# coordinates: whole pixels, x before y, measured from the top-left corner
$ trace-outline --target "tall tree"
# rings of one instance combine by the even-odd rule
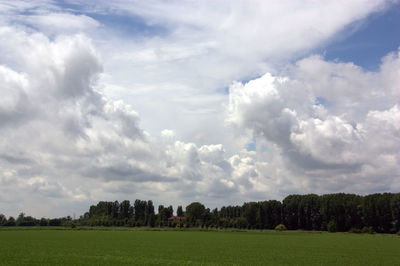
[[[182,206],[178,206],[177,211],[177,216],[182,217],[183,215],[183,211]]]
[[[154,227],[155,223],[155,215],[153,202],[150,200],[148,200],[145,206],[145,224],[148,226]]]
[[[7,221],[6,217],[2,214],[0,214],[0,226],[5,224]]]
[[[202,204],[198,202],[193,202],[186,207],[186,211],[185,214],[187,221],[190,225],[196,225],[197,222],[203,218],[203,216],[205,213],[205,206]]]
[[[119,205],[119,218],[126,219],[128,219],[132,217],[130,201],[128,200],[123,200]]]
[[[244,217],[245,217],[250,228],[255,228],[258,219],[256,218],[260,217],[259,212],[259,208],[257,203],[255,202],[248,202],[250,203],[246,203],[243,205],[243,209]]]
[[[400,230],[400,193],[396,193],[398,194],[394,194],[392,198],[390,203],[392,215],[392,219],[394,227],[394,231],[396,232]]]
[[[298,218],[299,213],[298,211],[299,203],[301,199],[301,195],[289,195],[284,199],[282,204],[283,214],[283,218],[284,222],[288,229],[295,230],[299,228],[298,225]]]
[[[144,225],[145,223],[145,216],[146,204],[147,206],[146,201],[144,201],[137,199],[134,203],[134,211],[135,221],[140,225]]]

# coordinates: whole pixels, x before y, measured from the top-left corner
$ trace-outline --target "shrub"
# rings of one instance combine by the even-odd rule
[[[327,224],[327,230],[330,232],[337,232],[337,225],[336,221],[332,220]]]
[[[373,228],[374,227],[368,226],[366,226],[362,228],[362,233],[367,233],[371,234],[375,233],[375,232]]]
[[[283,224],[278,224],[275,228],[275,230],[282,231],[283,231],[287,230],[286,226]]]
[[[361,233],[361,229],[357,228],[351,228],[349,231],[349,233]]]

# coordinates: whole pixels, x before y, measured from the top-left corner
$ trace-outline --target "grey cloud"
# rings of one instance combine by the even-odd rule
[[[63,63],[63,67],[60,78],[63,79],[58,83],[61,85],[59,90],[63,99],[70,97],[81,97],[92,92],[92,88],[91,84],[96,75],[102,70],[102,67],[99,60],[92,47],[87,45],[87,41],[80,37],[71,42],[71,40],[64,38],[59,39],[58,42],[62,43],[69,52],[68,54],[63,55],[65,58]],[[65,47],[59,47],[62,49]]]
[[[215,179],[210,185],[210,187],[207,193],[207,196],[210,197],[215,198],[219,198],[223,199],[235,194],[238,192],[238,188],[235,186],[230,186],[225,183],[219,179]]]
[[[89,177],[93,177],[100,178],[106,181],[111,181],[126,180],[134,182],[174,182],[178,180],[175,178],[167,177],[137,168],[127,165],[120,164],[112,166],[104,167],[95,167],[84,173]]]
[[[0,157],[0,159],[2,159],[6,161],[11,164],[18,164],[29,165],[37,163],[32,159],[28,157],[24,156],[18,156],[7,154],[1,154]]]

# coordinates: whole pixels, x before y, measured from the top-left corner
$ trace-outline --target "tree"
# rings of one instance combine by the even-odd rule
[[[318,195],[313,194],[310,194],[306,195],[302,195],[301,198],[298,208],[298,215],[299,227],[300,229],[309,230],[319,230],[321,225],[320,204],[320,200]]]
[[[45,218],[41,218],[39,224],[41,226],[48,226],[48,220]]]
[[[119,217],[123,219],[127,219],[131,218],[132,214],[131,211],[133,210],[129,207],[131,207],[130,202],[129,200],[123,200],[119,205]]]
[[[0,214],[0,226],[4,225],[7,221],[6,217],[2,214]]]
[[[261,217],[260,216],[262,227],[265,228],[270,229],[274,229],[277,225],[281,223],[282,210],[282,206],[281,202],[274,200],[269,200],[271,201],[267,201],[259,202],[260,207],[260,211]]]
[[[386,193],[382,193],[384,194],[379,194],[377,195],[376,204],[376,208],[379,219],[378,223],[378,227],[376,231],[379,232],[389,233],[391,230],[393,225],[392,223],[392,219],[391,200],[394,194]]]
[[[182,206],[178,206],[177,211],[177,216],[181,217],[185,214],[183,214]]]
[[[161,204],[158,208],[158,213],[161,221],[165,221],[172,216],[173,216],[173,208],[170,204],[170,206],[166,208],[162,205]]]
[[[298,209],[301,198],[301,196],[299,195],[289,195],[284,199],[282,204],[283,214],[283,220],[288,229],[293,230],[299,229],[298,228],[298,213],[299,215]]]
[[[112,203],[111,211],[111,218],[114,218],[115,219],[120,217],[120,205],[118,201],[117,200]],[[128,203],[129,205],[129,200]],[[106,215],[109,216],[110,216],[110,215]]]
[[[251,228],[255,228],[256,224],[258,219],[257,220],[259,209],[258,204],[255,202],[248,202],[250,203],[245,203],[243,206],[244,217],[246,218],[248,225]]]
[[[134,204],[134,214],[135,220],[138,224],[139,225],[143,225],[145,221],[145,216],[146,204],[147,206],[146,201],[142,201],[137,199]]]
[[[376,204],[378,194],[371,194],[373,195],[368,195],[364,197],[363,196],[362,205],[362,210],[364,221],[364,226],[368,226],[372,227],[376,232],[378,230],[379,222],[379,215]]]
[[[264,228],[273,229],[278,225],[282,223],[289,229],[345,231],[361,232],[362,227],[371,228],[377,232],[395,233],[400,230],[400,193],[395,194],[391,193],[375,194],[360,196],[353,194],[338,193],[319,196],[314,194],[300,195],[289,195],[282,202],[274,200],[245,203],[241,206],[222,206],[220,210],[216,208],[211,211],[199,202],[194,202],[187,206],[186,213],[183,212],[182,206],[177,207],[177,216],[186,216],[186,222],[181,221],[180,225],[185,222],[187,226],[196,225],[217,227],[254,228]],[[157,218],[157,224],[162,225],[173,215],[173,207],[159,206],[157,216],[155,214],[152,200],[146,201],[136,200],[132,207],[129,201],[125,199],[122,203],[101,201],[96,205],[91,205],[89,211],[78,220],[82,225],[105,226],[121,226],[125,225],[136,226],[154,226]],[[21,213],[18,217],[18,225],[45,223],[44,219],[40,221]],[[49,225],[59,225],[63,219],[48,219]],[[0,224],[4,222],[4,214],[0,219]],[[169,223],[169,226],[175,226],[177,223]]]
[[[394,194],[392,198],[390,203],[392,215],[392,219],[394,226],[394,231],[396,232],[400,230],[400,193],[396,193],[398,194]]]
[[[336,231],[348,231],[351,227],[347,228],[346,225],[347,216],[346,211],[346,202],[347,200],[345,196],[349,194],[340,193],[335,194],[327,194],[322,196],[320,204],[321,204],[321,210],[320,212],[322,216],[323,221],[321,227],[322,230],[328,230],[327,226],[330,222],[334,221],[335,223]]]
[[[155,223],[155,215],[153,202],[150,199],[145,206],[145,225],[149,226],[154,227]]]
[[[236,227],[240,229],[246,229],[248,226],[247,219],[243,217],[237,217],[235,223],[236,221]]]
[[[5,226],[15,226],[16,224],[15,219],[11,216],[10,216],[7,221],[4,225]]]
[[[327,230],[330,232],[335,232],[339,231],[337,229],[337,224],[335,220],[331,220],[327,225]]]
[[[164,208],[165,215],[167,219],[173,216],[173,206],[171,205],[169,206],[165,209]]]
[[[185,215],[187,219],[187,222],[192,226],[196,224],[197,220],[201,220],[202,219],[204,214],[205,214],[205,206],[202,204],[198,202],[193,202],[186,207],[186,210]]]
[[[16,223],[18,226],[21,222],[22,224],[23,218],[24,220],[25,215],[22,211],[18,216],[16,222]]]

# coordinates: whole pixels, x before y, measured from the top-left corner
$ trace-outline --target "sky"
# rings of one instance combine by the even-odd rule
[[[0,0],[0,213],[16,216],[21,212],[37,217],[80,216],[100,200],[153,200],[155,205],[185,205],[198,200],[210,208],[271,199],[281,200],[289,194],[322,194],[339,192],[364,194],[400,191],[400,2],[382,0],[310,1],[226,1],[124,1],[42,0],[30,1]]]

